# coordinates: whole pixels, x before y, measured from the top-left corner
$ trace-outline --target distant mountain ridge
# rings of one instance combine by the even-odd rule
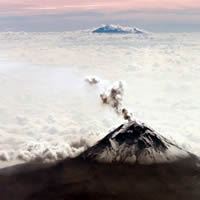
[[[109,24],[111,25],[103,25],[97,28],[92,31],[94,33],[111,33],[115,34],[119,33],[123,34],[124,33],[128,34],[126,33],[142,34],[146,34],[146,32],[138,28],[134,27],[121,26],[119,25]]]

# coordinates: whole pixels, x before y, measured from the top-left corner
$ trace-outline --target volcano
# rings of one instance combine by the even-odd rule
[[[86,151],[81,155],[84,159],[88,160],[92,160],[102,162],[110,162],[108,163],[115,162],[128,163],[135,164],[135,163],[142,164],[150,164],[161,163],[172,162],[186,158],[192,156],[192,154],[184,150],[172,142],[165,138],[159,134],[154,130],[147,126],[143,123],[141,123],[134,121],[122,125],[117,128],[100,141],[97,144]]]
[[[118,127],[101,140],[81,154],[77,157],[72,159],[67,159],[52,165],[41,165],[34,163],[29,163],[4,169],[0,171],[0,194],[1,200],[42,200],[46,199],[51,200],[81,200],[85,199],[90,200],[108,200],[113,199],[122,200],[126,199],[143,200],[153,200],[157,199],[170,200],[175,200],[179,199],[184,200],[200,200],[200,193],[199,189],[200,185],[200,166],[198,157],[191,153],[181,148],[158,133],[151,128],[142,123],[131,121]]]
[[[131,33],[136,34],[145,34],[146,32],[138,28],[134,27],[135,28],[130,27],[127,27],[118,25],[109,24],[111,25],[103,25],[99,27],[92,31],[92,33],[103,33],[118,34],[127,34]]]

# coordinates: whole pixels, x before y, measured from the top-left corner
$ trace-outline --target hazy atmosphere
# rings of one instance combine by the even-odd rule
[[[83,1],[76,0],[70,1],[72,0],[37,0],[33,1],[27,0],[15,0],[14,2],[10,0],[0,0],[0,31],[60,31],[86,29],[97,26],[100,24],[109,24],[111,23],[124,25],[137,26],[151,31],[162,32],[166,31],[169,32],[193,32],[200,31],[200,4],[199,0],[174,0],[176,1],[168,0],[147,0],[133,1],[129,0],[121,1],[120,0],[110,1],[100,0],[102,1],[81,0]]]
[[[0,0],[0,139],[0,200],[125,200],[178,200],[200,200],[200,195],[200,91],[200,0],[134,0],[110,0],[72,0]]]

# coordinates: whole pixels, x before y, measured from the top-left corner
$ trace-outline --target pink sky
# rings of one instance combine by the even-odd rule
[[[0,0],[0,30],[30,30],[34,31],[41,30],[74,30],[95,27],[101,24],[106,24],[113,23],[125,25],[131,25],[141,26],[145,29],[158,30],[192,30],[190,31],[196,30],[200,31],[200,0]]]
[[[193,9],[200,8],[200,0],[109,0],[111,1],[105,0],[13,0],[0,0],[0,15],[11,15],[20,14],[20,15],[44,13],[57,13],[65,11],[85,11],[89,10],[102,11],[124,11],[134,9],[138,9],[146,11],[146,10],[159,9],[163,10],[168,9],[173,9],[177,10],[186,9]]]

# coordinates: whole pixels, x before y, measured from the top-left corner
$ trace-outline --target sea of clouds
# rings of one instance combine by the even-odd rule
[[[123,118],[116,113],[109,105],[102,103],[100,94],[105,93],[110,99],[110,88],[119,81],[123,82],[123,105],[137,118],[151,126],[163,135],[175,141],[181,146],[199,155],[200,129],[200,97],[199,93],[200,83],[200,41],[198,33],[184,33],[174,34],[170,33],[152,34],[147,37],[139,37],[135,35],[100,35],[87,32],[69,32],[47,33],[1,32],[0,37],[0,89],[1,93],[0,104],[0,157],[1,163],[8,163],[14,160],[29,161],[49,162],[75,156],[90,146],[94,144],[113,128],[124,122]],[[104,83],[91,85],[83,79],[89,75],[96,75]]]

